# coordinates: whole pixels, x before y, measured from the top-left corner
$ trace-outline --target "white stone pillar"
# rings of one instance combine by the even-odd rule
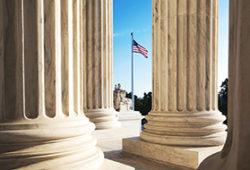
[[[96,169],[100,167],[104,159],[102,151],[96,147],[96,141],[91,135],[95,127],[85,116],[83,112],[82,91],[81,83],[83,78],[82,73],[83,67],[79,64],[83,59],[80,49],[80,40],[83,5],[81,0],[41,0],[37,1],[31,0],[2,0],[0,3],[0,165],[1,169]]]
[[[143,140],[155,143],[170,145],[193,146],[214,146],[224,144],[226,134],[225,132],[226,126],[221,123],[226,119],[218,110],[217,105],[218,96],[217,95],[217,56],[218,0],[208,0],[204,1],[196,0],[183,0],[179,1],[167,0],[153,0],[153,84],[152,110],[146,118],[148,122],[145,126],[146,130],[141,133],[141,137]]]
[[[144,125],[146,129],[140,133],[140,137],[137,141],[129,140],[124,140],[123,147],[125,152],[138,153],[149,158],[167,162],[191,168],[197,168],[200,162],[206,157],[220,150],[225,141],[226,135],[226,126],[222,124],[225,118],[218,110],[217,105],[217,64],[218,0],[152,0],[152,23],[153,53],[152,60],[153,64],[152,109],[150,113],[146,116],[148,123]]]
[[[97,129],[107,129],[121,126],[119,125],[117,112],[113,109],[113,8],[113,0],[97,0],[91,1],[85,0],[85,14],[86,18],[84,18],[84,42],[83,46],[84,56],[84,100],[84,109],[87,115],[91,121],[95,123]]]
[[[249,45],[250,47],[250,4],[248,0],[230,0],[230,4],[229,37],[229,85],[228,108],[228,118],[229,116],[228,125],[228,135],[226,143],[222,151],[210,157],[203,162],[199,168],[199,170],[246,170],[250,169],[250,150],[249,146],[250,140],[250,127],[249,123],[250,119],[250,111],[249,107],[250,99],[250,88],[249,90],[250,82],[250,66],[250,59],[249,55],[250,51]]]

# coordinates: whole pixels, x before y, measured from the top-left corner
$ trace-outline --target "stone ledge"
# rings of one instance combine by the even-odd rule
[[[141,121],[141,119],[145,116],[142,116],[140,112],[136,111],[120,111],[122,112],[118,112],[118,118],[119,116],[118,120],[120,121],[129,120],[137,120]]]
[[[136,169],[132,167],[124,164],[120,163],[107,159],[105,159],[102,165],[98,170],[134,170]]]
[[[198,168],[199,164],[206,158],[211,155],[217,152],[221,151],[221,150],[223,146],[213,147],[188,147],[170,146],[155,144],[143,141],[139,138],[126,138],[128,139],[123,139],[123,152],[125,152],[133,154],[147,158],[180,166],[194,169]]]

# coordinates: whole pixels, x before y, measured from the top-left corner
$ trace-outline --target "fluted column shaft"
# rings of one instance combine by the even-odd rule
[[[102,164],[103,158],[103,153],[95,146],[97,141],[89,134],[94,130],[94,126],[83,113],[82,90],[81,82],[83,81],[83,68],[79,63],[84,59],[80,49],[81,39],[81,32],[84,12],[81,0],[42,0],[38,1],[28,0],[1,0],[0,5],[0,61],[1,65],[0,72],[0,167],[4,169],[16,169],[20,168],[31,169],[47,169],[51,168],[60,169],[96,169]]]
[[[85,66],[84,75],[84,109],[88,117],[96,124],[96,128],[99,129],[111,128],[119,126],[119,124],[117,121],[117,114],[113,108],[113,82],[113,16],[113,10],[112,8],[113,4],[113,0],[97,0],[91,1],[85,0],[85,12],[84,35],[85,34],[83,47],[84,51],[84,62]]]
[[[169,1],[155,0],[155,6],[158,11],[154,10],[153,25],[153,73],[154,77],[153,84],[153,89],[154,93],[153,98],[153,107],[152,111],[169,111],[173,112],[184,111],[190,111],[217,110],[217,88],[216,84],[217,80],[217,34],[217,22],[218,18],[217,7],[217,1],[208,0],[204,1],[193,0],[189,1],[185,0],[177,1]]]
[[[152,109],[147,118],[148,122],[145,126],[146,130],[141,133],[141,139],[156,143],[174,145],[183,145],[204,146],[223,145],[225,137],[225,127],[222,123],[224,118],[218,110],[217,105],[217,55],[218,11],[218,0],[208,0],[204,1],[196,0],[153,0],[152,4],[153,14],[153,87]]]

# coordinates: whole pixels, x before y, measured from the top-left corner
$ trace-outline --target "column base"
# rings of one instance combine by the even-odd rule
[[[96,125],[96,130],[106,129],[110,129],[120,127],[121,125],[119,121],[118,120],[118,112],[117,112],[113,109],[94,109],[92,110],[87,110],[86,109],[85,114],[90,120],[92,122]]]
[[[146,117],[148,122],[143,126],[146,128],[140,135],[141,139],[148,142],[171,146],[171,145],[178,146],[200,147],[215,146],[220,146],[224,144],[226,139],[227,134],[226,132],[227,126],[222,123],[226,118],[220,112],[216,110],[217,111],[192,112],[182,112],[178,113],[166,112],[150,112]]]
[[[123,139],[123,152],[125,152],[133,154],[158,161],[173,164],[177,166],[188,167],[186,168],[196,169],[203,160],[209,156],[217,152],[221,151],[221,150],[223,146],[209,147],[189,147],[173,146],[161,145],[143,141],[139,138],[129,138],[127,139]]]
[[[96,139],[91,134],[95,127],[85,116],[79,116],[75,118],[40,118],[32,120],[27,120],[0,124],[0,169],[8,170],[11,169],[64,169],[97,169],[102,165],[104,158],[103,152],[98,148],[96,146]]]

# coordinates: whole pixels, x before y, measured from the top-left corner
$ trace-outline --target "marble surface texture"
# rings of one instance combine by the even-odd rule
[[[83,54],[81,50],[82,38],[83,34],[81,30],[83,18],[81,12],[84,8],[84,1],[76,0],[69,0],[65,1],[51,0],[32,1],[24,0],[1,0],[0,3],[0,169],[98,169],[104,163],[104,157],[103,152],[96,146],[97,140],[90,134],[94,131],[95,127],[84,114],[83,100],[83,86],[81,82],[83,81],[83,69],[82,64]]]
[[[152,74],[153,79],[152,94],[152,109],[149,114],[145,117],[148,122],[144,126],[146,129],[140,133],[140,140],[134,141],[130,139],[124,140],[123,151],[133,153],[148,153],[142,155],[148,158],[193,168],[197,168],[201,160],[200,155],[203,149],[199,150],[201,148],[222,147],[226,138],[226,130],[227,126],[223,124],[225,117],[219,111],[217,107],[217,69],[218,22],[218,0],[211,1],[185,0],[180,1],[168,0],[152,0],[152,45],[153,49],[152,58]],[[220,151],[212,148],[202,159],[214,153]],[[184,153],[189,154],[185,159],[180,158]],[[190,148],[197,148],[197,151],[191,151]],[[175,153],[178,149],[180,153]],[[137,148],[137,151],[131,148]]]
[[[83,55],[83,97],[83,105],[85,113],[96,126],[96,129],[106,129],[119,127],[121,125],[118,121],[118,113],[114,110],[113,105],[113,14],[113,0],[101,1],[103,0],[91,1],[86,0],[84,6],[82,27],[83,39],[82,49]]]

